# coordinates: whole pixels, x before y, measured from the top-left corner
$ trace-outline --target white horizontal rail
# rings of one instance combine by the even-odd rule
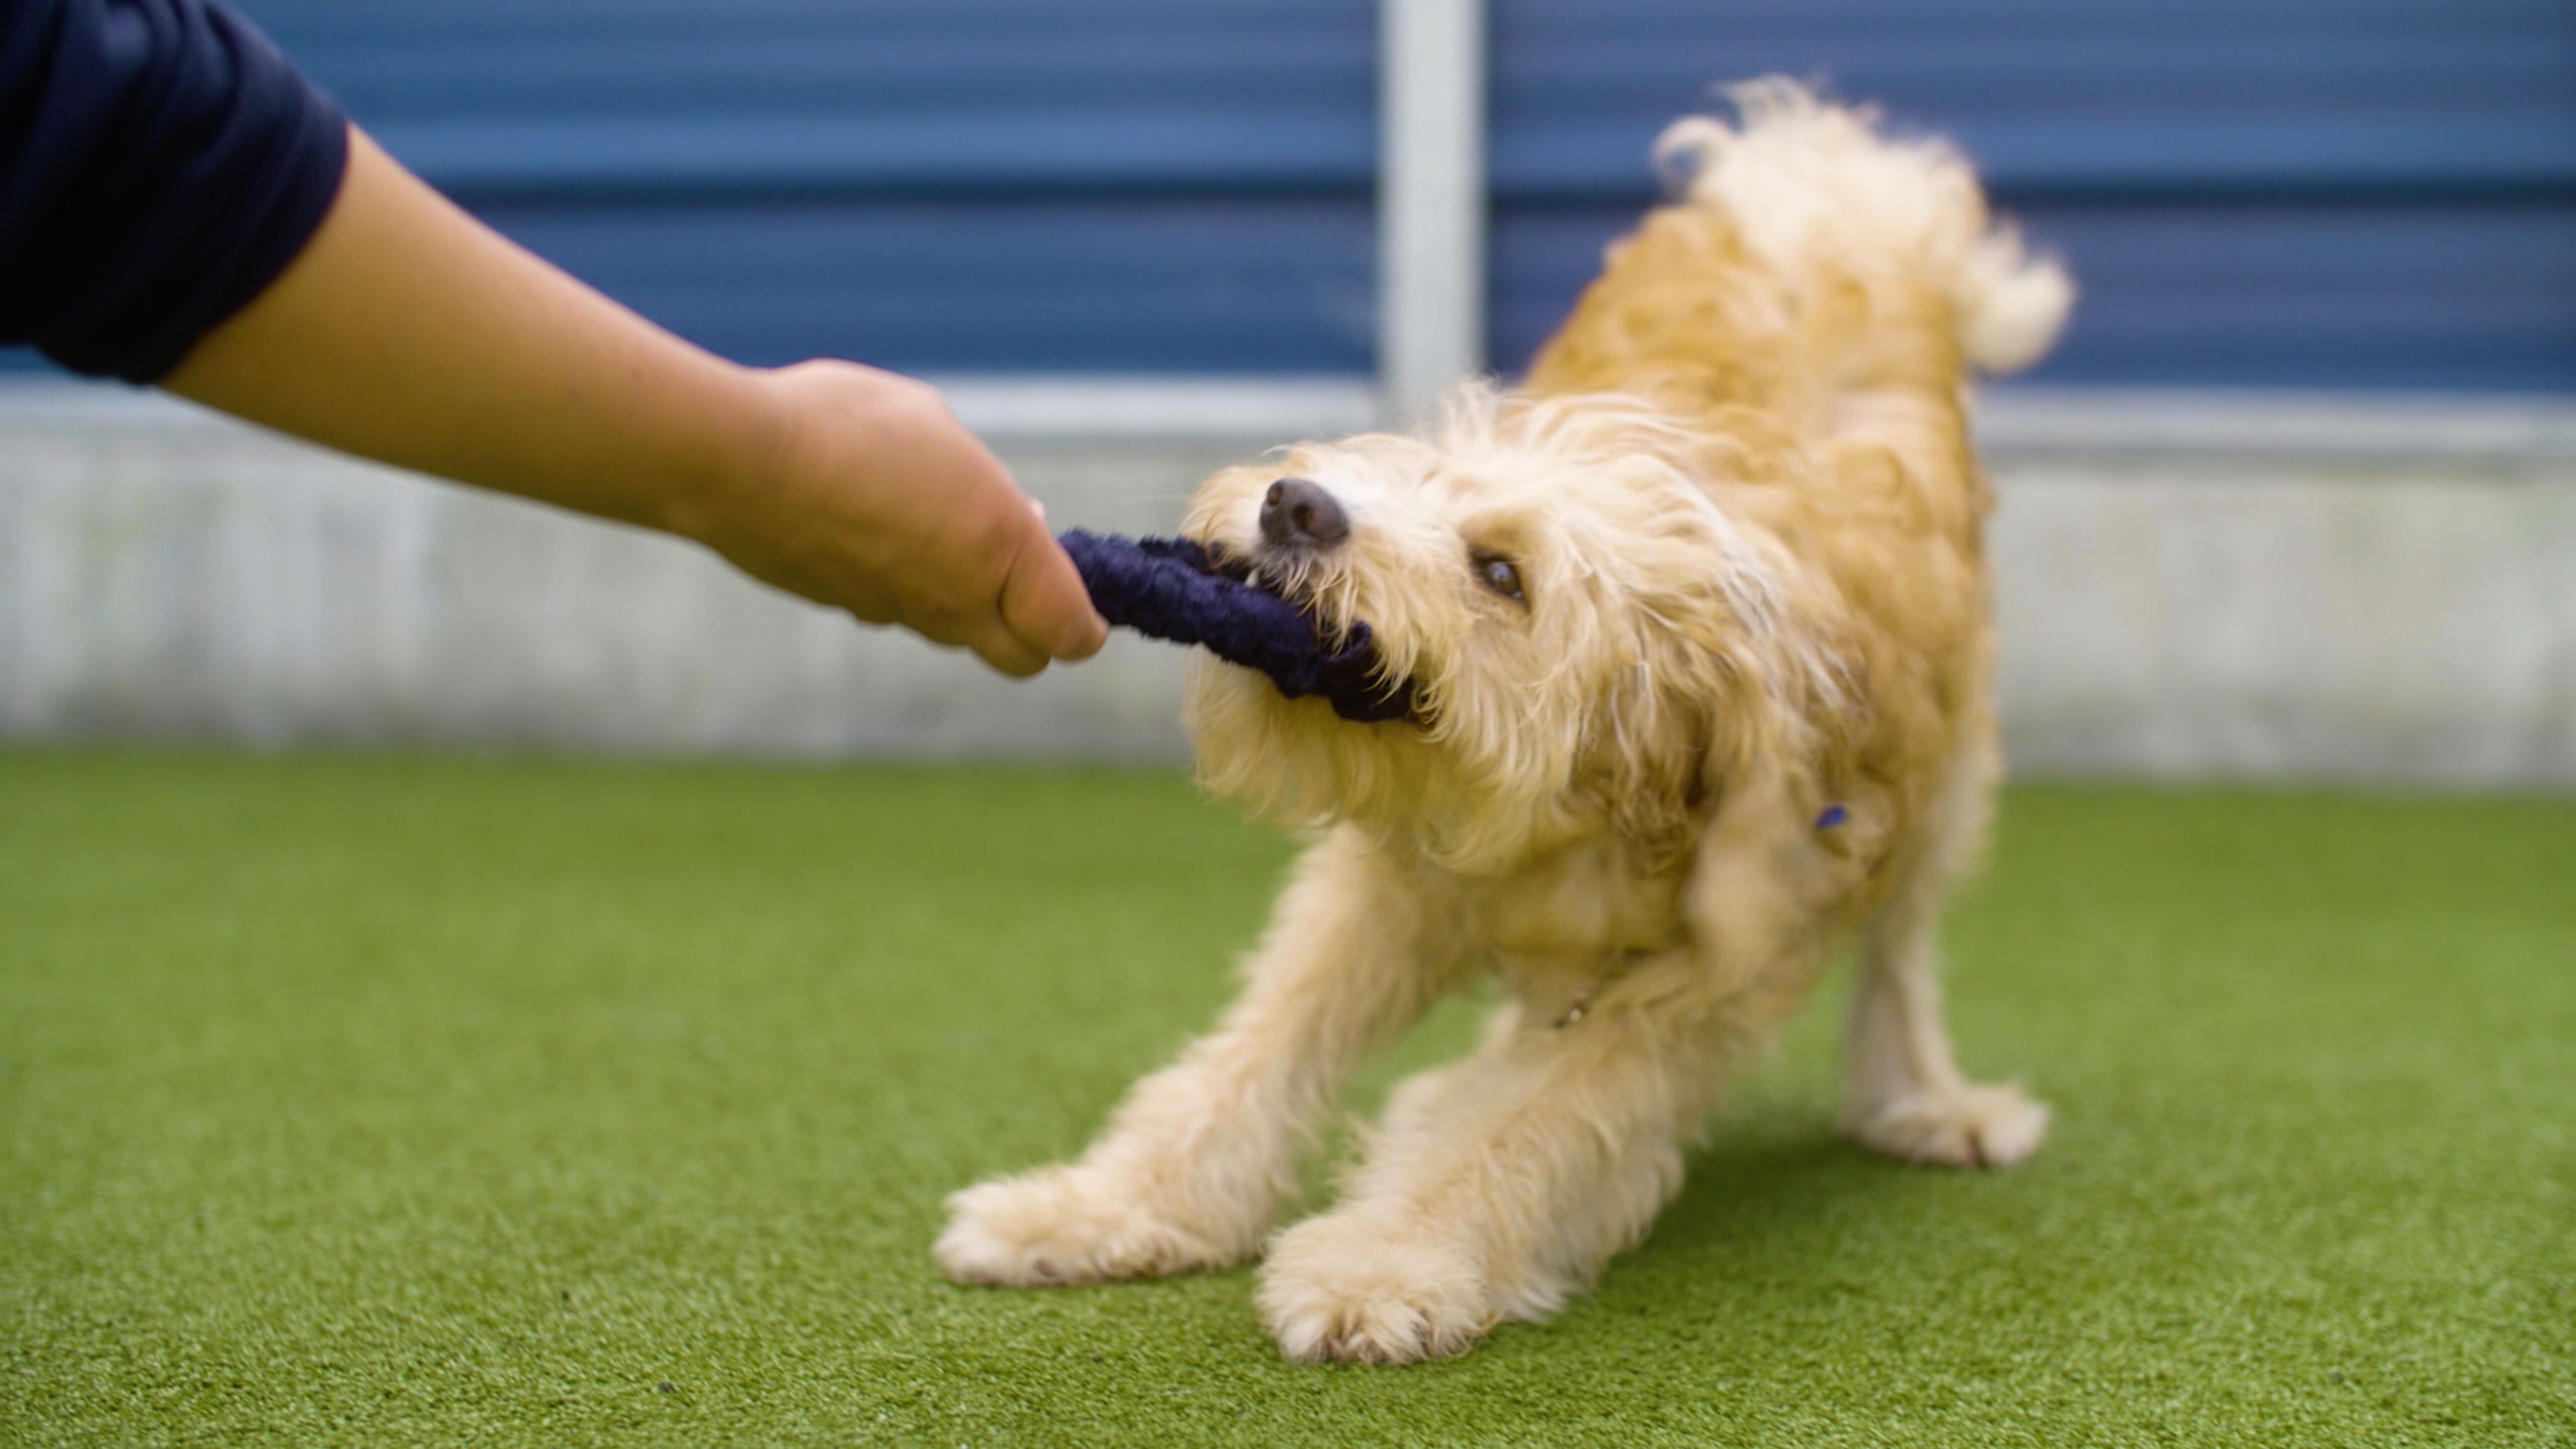
[[[2576,458],[2576,397],[2046,387],[2007,385],[1982,395],[1976,409],[1982,446],[1997,452],[2433,458]],[[1000,438],[1110,438],[1143,442],[1205,440],[1270,443],[1339,436],[1384,422],[1370,379],[1348,376],[1240,378],[1175,375],[960,374],[933,378],[970,428]],[[0,430],[65,428],[103,435],[126,429],[232,428],[240,425],[163,394],[41,376],[0,382]]]

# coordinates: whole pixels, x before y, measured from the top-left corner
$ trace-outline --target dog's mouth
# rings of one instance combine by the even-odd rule
[[[1249,551],[1239,549],[1220,540],[1199,541],[1206,572],[1229,579],[1236,583],[1258,588],[1283,598],[1290,596],[1273,582],[1258,577],[1258,563]]]
[[[1337,631],[1323,600],[1323,591],[1318,585],[1322,571],[1304,550],[1257,543],[1246,547],[1215,539],[1200,543],[1204,571],[1291,603],[1315,623],[1319,633],[1331,638]],[[1338,632],[1344,635],[1370,627],[1354,619],[1341,621]]]
[[[1294,550],[1281,550],[1259,542],[1246,546],[1219,539],[1198,540],[1184,540],[1197,550],[1196,562],[1201,571],[1291,604],[1313,624],[1319,638],[1327,647],[1337,638],[1347,643],[1352,634],[1367,635],[1370,626],[1357,620],[1334,621],[1317,588],[1319,570]]]
[[[1247,548],[1219,539],[1185,539],[1198,551],[1197,565],[1207,573],[1287,603],[1304,615],[1314,628],[1319,653],[1311,669],[1295,682],[1276,669],[1262,669],[1291,698],[1312,694],[1323,696],[1341,719],[1356,723],[1406,722],[1420,728],[1428,723],[1414,678],[1386,679],[1367,622],[1353,619],[1336,628],[1328,621],[1312,586],[1313,571],[1261,545]]]

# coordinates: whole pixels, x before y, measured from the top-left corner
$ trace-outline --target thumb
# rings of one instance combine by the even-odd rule
[[[1042,514],[1034,507],[1024,516],[1023,536],[1003,585],[1000,602],[1003,621],[1013,635],[1031,648],[1056,659],[1077,660],[1091,658],[1105,643],[1108,625],[1094,610],[1085,587],[1070,558],[1043,525]]]

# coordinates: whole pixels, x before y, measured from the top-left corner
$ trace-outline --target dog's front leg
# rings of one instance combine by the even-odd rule
[[[1455,974],[1457,932],[1441,922],[1411,879],[1356,832],[1343,829],[1308,850],[1277,906],[1269,933],[1247,963],[1248,986],[1213,1033],[1191,1045],[1177,1063],[1135,1084],[1102,1137],[1077,1161],[969,1188],[949,1199],[951,1222],[934,1251],[950,1275],[962,1281],[1030,1285],[1148,1276],[1230,1264],[1253,1254],[1292,1175],[1299,1135],[1361,1053],[1415,1020]]]
[[[1620,970],[1574,1013],[1512,1008],[1473,1057],[1408,1081],[1394,1096],[1366,1160],[1335,1210],[1282,1233],[1265,1264],[1259,1302],[1283,1350],[1294,1359],[1400,1363],[1462,1351],[1496,1321],[1547,1317],[1616,1253],[1640,1239],[1683,1180],[1683,1153],[1745,1043],[1767,1036],[1814,982],[1819,956],[1806,923],[1820,869],[1797,837],[1795,804],[1765,780],[1741,787],[1703,841],[1688,900],[1693,941]]]
[[[1563,1027],[1511,1007],[1512,1018],[1471,1058],[1414,1078],[1397,1091],[1340,1205],[1281,1234],[1264,1265],[1258,1301],[1284,1352],[1293,1359],[1401,1363],[1461,1352],[1501,1318],[1543,1319],[1588,1281],[1606,1259],[1638,1238],[1681,1182],[1682,1148],[1715,1093],[1717,1055],[1697,1033],[1677,1032],[1650,1001],[1688,968],[1668,961],[1643,967]]]

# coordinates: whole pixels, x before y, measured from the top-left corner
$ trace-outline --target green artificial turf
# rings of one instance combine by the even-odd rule
[[[1973,1176],[1871,1161],[1831,1135],[1831,998],[1733,1098],[1655,1235],[1553,1324],[1505,1327],[1467,1358],[1401,1370],[1288,1366],[1257,1327],[1246,1270],[1153,1284],[1021,1293],[950,1286],[927,1257],[947,1190],[1077,1150],[1130,1078],[1164,1060],[1228,993],[1228,959],[1255,931],[1289,846],[1162,774],[0,754],[0,1444],[100,1444],[2536,1445],[2576,1443],[2576,803],[2033,788],[2008,799],[1995,870],[1953,922],[1954,1019],[1972,1070],[2023,1077],[2059,1109],[2051,1143],[2019,1172]],[[1398,1068],[1456,1049],[1473,1021],[1461,1005],[1360,1084],[1365,1105]]]

